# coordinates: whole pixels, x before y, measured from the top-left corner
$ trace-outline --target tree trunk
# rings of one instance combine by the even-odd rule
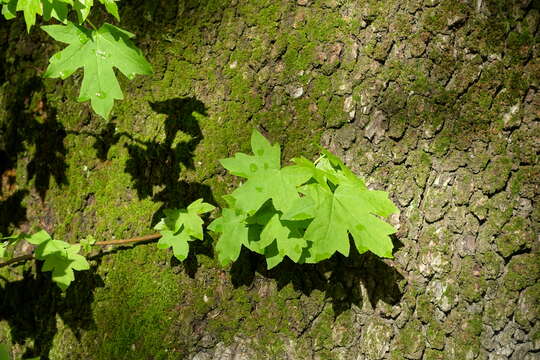
[[[198,198],[223,206],[222,197],[240,182],[225,172],[217,160],[248,149],[252,127],[283,146],[284,162],[301,155],[315,159],[319,143],[335,153],[373,188],[387,191],[402,212],[390,220],[397,228],[394,259],[382,260],[371,254],[340,256],[313,266],[286,262],[267,272],[263,258],[245,251],[232,267],[222,269],[214,258],[211,237],[193,245],[188,259],[182,264],[151,244],[94,255],[92,271],[78,273],[76,283],[62,296],[47,273],[32,272],[32,264],[0,271],[4,278],[0,294],[0,342],[12,343],[15,353],[59,359],[495,359],[535,359],[540,351],[539,165],[540,141],[540,81],[539,34],[540,8],[536,1],[372,0],[261,0],[163,1],[125,1],[121,8],[122,26],[136,34],[136,41],[154,67],[155,75],[121,81],[126,100],[116,103],[110,123],[93,115],[87,103],[76,103],[82,73],[65,81],[40,79],[50,56],[61,48],[36,27],[28,36],[21,19],[1,25],[0,151],[2,179],[0,232],[6,234],[17,228],[43,227],[60,239],[74,242],[92,233],[99,240],[150,234],[164,208],[181,207]]]

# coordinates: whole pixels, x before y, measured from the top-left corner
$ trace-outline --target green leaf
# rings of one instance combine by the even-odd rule
[[[67,26],[59,25],[42,26],[43,30],[56,40],[70,44],[65,49],[51,57],[44,77],[65,79],[74,73],[80,67],[84,67],[84,75],[78,101],[91,101],[93,110],[107,120],[114,104],[114,99],[123,99],[123,95],[114,71],[115,67],[131,80],[137,74],[147,75],[152,73],[152,68],[141,53],[130,40],[134,35],[110,24],[103,24],[98,30],[92,31],[78,25],[68,22]]]
[[[275,208],[281,211],[286,211],[292,202],[300,197],[296,188],[307,181],[311,177],[309,173],[298,167],[286,167],[282,169],[275,169],[259,171],[250,176],[246,182],[237,189],[231,195],[235,200],[235,207],[249,214],[253,214],[267,201],[271,199]]]
[[[262,231],[260,236],[262,244],[267,244],[264,254],[265,254],[267,263],[267,268],[270,269],[274,267],[282,261],[285,256],[296,262],[300,260],[303,250],[308,245],[302,235],[303,231],[301,231],[302,224],[298,222],[293,222],[281,221],[278,214],[275,214]]]
[[[96,243],[96,239],[91,235],[88,236],[80,241],[80,244],[84,252],[91,252],[92,250],[92,246]]]
[[[107,11],[111,14],[119,21],[120,21],[120,17],[118,11],[118,9],[116,3],[117,0],[99,0],[105,7]]]
[[[246,224],[246,216],[242,214],[238,214],[232,209],[225,208],[222,212],[222,216],[213,221],[207,228],[215,232],[222,233],[215,247],[218,254],[218,259],[222,265],[226,265],[236,260],[239,256],[242,244],[249,246],[249,239],[248,228]]]
[[[44,230],[40,230],[40,231],[33,234],[27,239],[27,241],[34,245],[38,245],[42,244],[47,241],[51,240],[51,236]]]
[[[381,257],[392,257],[392,242],[389,235],[395,232],[394,228],[379,218],[388,216],[398,211],[385,192],[369,190],[362,179],[356,176],[339,158],[325,150],[320,158],[314,163],[304,158],[294,158],[295,165],[280,169],[280,147],[273,146],[255,130],[252,136],[252,147],[254,155],[238,154],[222,161],[223,166],[236,175],[247,178],[246,182],[224,198],[230,207],[223,210],[223,215],[211,224],[211,229],[222,234],[215,248],[223,264],[236,260],[243,245],[252,251],[262,254],[266,257],[268,269],[274,267],[286,257],[296,262],[315,263],[329,258],[337,251],[348,257],[351,235],[359,252],[371,251]]]
[[[16,11],[23,11],[27,30],[29,32],[32,26],[35,25],[37,15],[43,15],[43,10],[42,5],[40,0],[18,0],[16,7]]]
[[[181,261],[188,257],[189,249],[188,241],[192,240],[188,234],[184,231],[179,231],[176,233],[168,230],[164,230],[161,232],[162,236],[158,242],[157,247],[161,249],[166,249],[172,247],[174,256]]]
[[[161,249],[166,249],[172,246],[175,257],[182,261],[188,256],[189,250],[188,242],[196,239],[203,240],[203,228],[202,230],[203,221],[199,215],[212,211],[215,207],[210,204],[203,202],[203,199],[198,199],[192,203],[185,209],[166,209],[164,212],[166,217],[161,220],[155,227],[156,230],[159,230],[162,236],[158,242],[157,246]]]
[[[44,229],[30,236],[27,241],[37,246],[34,252],[36,259],[45,261],[41,271],[52,271],[52,280],[64,291],[74,279],[74,270],[85,270],[89,269],[89,265],[85,257],[78,254],[80,250],[80,245],[71,245],[66,242],[52,239],[50,235]]]
[[[4,242],[0,243],[0,258],[5,258],[7,253],[7,248],[8,244],[7,242]]]
[[[93,0],[74,0],[73,7],[76,12],[78,17],[79,23],[80,24],[84,23],[84,22],[88,16],[93,5]]]
[[[306,185],[303,191],[306,196],[295,203],[296,213],[292,211],[284,215],[283,219],[300,220],[313,215],[313,220],[307,228],[304,237],[309,244],[309,255],[305,262],[319,262],[332,256],[337,251],[348,257],[349,251],[349,232],[353,237],[356,245],[360,252],[369,250],[382,257],[392,257],[392,241],[388,236],[396,231],[393,227],[373,215],[387,215],[396,209],[388,200],[381,204],[373,200],[381,199],[383,192],[377,192],[373,195],[371,191],[358,187],[338,185],[334,193],[319,184]]]
[[[77,253],[80,251],[80,245],[70,245],[61,241],[55,240],[51,240],[48,242],[57,242],[54,247],[59,248],[64,247],[61,250],[48,253],[44,258],[45,261],[42,268],[42,271],[52,271],[52,279],[64,292],[67,288],[74,279],[74,270],[80,271],[83,270],[88,270],[90,267],[85,257]],[[58,243],[63,243],[67,245],[66,248]]]
[[[243,153],[237,153],[234,157],[220,160],[221,164],[234,175],[247,178],[255,174],[260,171],[266,171],[271,169],[278,170],[280,169],[280,160],[281,152],[278,144],[272,145],[258,131],[254,130],[251,137],[251,145],[254,155],[247,155]]]
[[[68,4],[73,5],[72,1],[66,0],[41,0],[43,5],[43,17],[45,21],[49,21],[52,17],[56,19],[63,23],[67,23],[67,18],[69,11]]]
[[[8,0],[10,1],[5,1],[2,5],[2,14],[6,20],[10,20],[16,17],[17,5],[17,1],[19,0]]]

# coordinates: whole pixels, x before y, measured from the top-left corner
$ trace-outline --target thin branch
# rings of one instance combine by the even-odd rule
[[[13,258],[1,263],[0,264],[0,268],[13,264],[25,261],[30,260],[34,258],[33,254],[26,254],[28,255],[24,255]]]
[[[132,243],[145,242],[159,239],[162,235],[158,233],[159,234],[154,234],[126,239],[102,241],[97,242],[93,245],[99,246],[116,245],[122,245]],[[28,254],[26,255],[19,256],[0,263],[0,268],[14,264],[34,259],[34,254]]]

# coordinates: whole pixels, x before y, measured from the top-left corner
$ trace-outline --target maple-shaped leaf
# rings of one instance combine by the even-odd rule
[[[266,258],[267,268],[271,269],[281,262],[286,255],[288,257],[295,262],[298,262],[302,256],[303,250],[307,245],[307,243],[303,236],[303,224],[299,222],[285,221],[281,221],[276,213],[266,225],[260,235],[261,243],[268,244],[265,248],[264,254]]]
[[[54,18],[58,20],[63,23],[67,23],[67,18],[69,11],[68,5],[73,5],[73,0],[41,0],[43,5],[43,17],[47,22],[50,18]]]
[[[68,21],[67,25],[53,25],[45,26],[41,28],[56,40],[70,45],[66,48],[52,56],[49,61],[49,65],[44,75],[45,77],[66,79],[79,68],[84,67],[84,74],[78,101],[90,101],[95,112],[107,119],[112,109],[115,99],[123,99],[123,95],[114,71],[115,67],[131,80],[137,74],[152,74],[152,67],[131,41],[133,34],[109,24],[104,24],[97,30],[92,31]]]
[[[85,257],[78,254],[80,250],[80,245],[71,245],[63,241],[53,239],[44,229],[27,238],[28,242],[38,246],[34,252],[36,259],[45,261],[41,271],[52,271],[52,280],[64,291],[74,279],[74,270],[89,270],[89,265]]]
[[[3,0],[2,3],[2,14],[6,20],[10,20],[15,18],[16,17],[17,5],[18,0]]]
[[[119,21],[120,21],[120,18],[117,5],[116,6],[116,1],[118,0],[99,0],[105,7],[108,12],[112,15]]]
[[[280,168],[280,161],[281,151],[278,144],[271,145],[269,141],[257,131],[253,130],[251,137],[251,146],[254,155],[249,155],[242,153],[236,153],[234,157],[220,160],[220,162],[231,174],[242,177],[247,178],[261,171],[273,169],[278,171]]]
[[[245,214],[240,214],[232,209],[226,208],[222,210],[222,215],[211,223],[208,227],[211,231],[222,233],[215,247],[218,254],[218,259],[222,265],[226,265],[236,260],[240,254],[240,251],[243,244],[247,246],[249,243],[249,237],[248,228],[246,222],[246,218]]]
[[[80,245],[69,245],[60,251],[51,253],[44,257],[45,261],[42,268],[42,271],[52,271],[52,279],[64,292],[70,284],[75,279],[74,274],[74,270],[80,271],[83,270],[88,270],[90,267],[85,257],[79,254],[80,249]]]
[[[156,230],[159,230],[162,236],[158,242],[157,246],[161,249],[173,248],[173,254],[178,260],[183,261],[188,256],[189,250],[188,242],[196,239],[203,240],[203,228],[202,230],[203,221],[199,215],[212,211],[215,207],[210,204],[203,202],[203,199],[198,199],[192,203],[185,209],[168,209],[164,210],[165,216],[155,227]]]
[[[249,177],[247,181],[229,195],[235,199],[235,207],[249,214],[255,213],[266,201],[271,199],[276,209],[283,212],[287,210],[291,203],[299,197],[297,187],[310,179],[311,175],[299,167],[292,166],[281,169],[272,169],[259,171]]]
[[[16,7],[16,11],[23,11],[27,30],[29,32],[32,26],[35,24],[37,15],[43,15],[43,11],[42,4],[40,0],[18,0]]]
[[[88,16],[93,5],[93,0],[74,0],[73,7],[77,15],[80,24],[84,23],[84,22]]]
[[[386,205],[381,205],[377,203],[376,199],[381,197],[381,192],[374,195],[371,191],[356,187],[339,185],[333,192],[318,184],[311,184],[306,186],[302,190],[305,196],[295,202],[288,214],[283,215],[283,219],[301,220],[314,218],[305,231],[304,238],[309,244],[309,254],[305,262],[319,262],[332,256],[337,251],[348,257],[349,251],[349,232],[353,237],[355,244],[360,252],[371,251],[380,257],[392,257],[392,242],[388,235],[394,233],[396,229],[372,214],[387,215],[395,211],[395,207],[388,199]]]

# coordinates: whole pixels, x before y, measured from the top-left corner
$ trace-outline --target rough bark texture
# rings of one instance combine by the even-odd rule
[[[0,342],[12,343],[15,353],[61,359],[465,359],[530,360],[540,358],[539,164],[540,114],[539,5],[534,1],[477,0],[473,1],[416,0],[404,1],[300,0],[125,1],[121,10],[123,26],[138,35],[138,42],[155,68],[154,76],[122,82],[127,99],[117,103],[110,123],[93,116],[87,105],[74,103],[82,76],[63,81],[39,79],[49,56],[60,48],[37,29],[27,36],[22,21],[1,24],[0,120],[2,181],[0,232],[40,226],[71,242],[93,233],[99,240],[147,234],[165,207],[182,206],[199,197],[215,203],[239,181],[226,174],[216,160],[248,148],[248,138],[253,126],[284,146],[284,160],[300,155],[315,157],[319,143],[331,149],[374,188],[388,191],[402,212],[390,220],[397,228],[395,259],[384,261],[368,254],[334,258],[316,266],[286,263],[266,272],[263,259],[247,252],[229,269],[220,269],[213,257],[210,237],[194,247],[186,263],[180,264],[151,244],[94,256],[92,271],[80,274],[65,296],[31,264],[1,272],[0,305]]]

